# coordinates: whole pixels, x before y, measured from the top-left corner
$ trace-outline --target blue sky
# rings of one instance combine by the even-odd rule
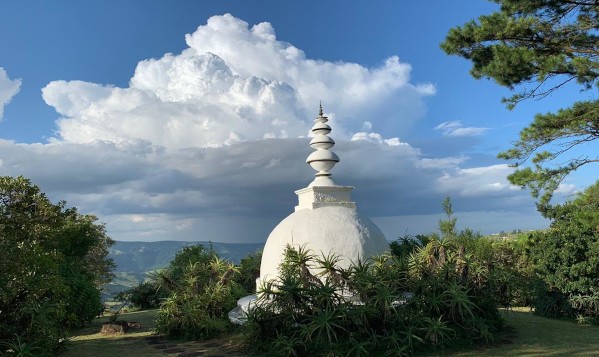
[[[451,195],[461,224],[488,234],[502,230],[539,228],[548,225],[536,212],[529,193],[510,186],[504,178],[512,170],[495,155],[505,149],[537,112],[553,111],[582,96],[574,85],[542,101],[523,103],[510,112],[499,101],[510,92],[489,81],[470,78],[468,61],[445,55],[439,46],[449,28],[495,10],[495,4],[480,0],[435,3],[387,1],[356,2],[338,1],[108,1],[99,2],[63,1],[8,1],[0,3],[0,104],[4,109],[0,124],[0,175],[25,175],[55,200],[64,199],[85,213],[94,213],[107,224],[109,233],[117,240],[162,240],[263,241],[278,221],[293,211],[296,198],[293,191],[310,183],[312,171],[303,161],[310,151],[306,136],[321,99],[332,121],[335,150],[343,161],[332,171],[337,183],[357,186],[353,195],[361,212],[374,218],[390,240],[405,233],[417,234],[435,230],[443,197]],[[566,181],[556,199],[564,199],[595,180],[596,172],[581,172]]]

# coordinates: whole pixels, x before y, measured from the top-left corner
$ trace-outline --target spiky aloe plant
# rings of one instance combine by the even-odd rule
[[[174,336],[181,336],[191,338],[209,338],[225,330],[229,324],[227,314],[235,305],[236,300],[245,292],[233,279],[238,270],[234,265],[219,258],[213,250],[200,250],[193,256],[196,261],[188,261],[177,275],[171,273],[171,269],[167,269],[160,275],[164,283],[168,285],[170,293],[168,297],[162,304],[157,316],[156,329],[160,332]]]
[[[424,325],[421,329],[424,334],[424,340],[430,343],[435,346],[442,343],[446,340],[455,335],[455,331],[450,327],[449,327],[447,322],[440,317],[436,318],[429,318],[427,317],[423,319]]]

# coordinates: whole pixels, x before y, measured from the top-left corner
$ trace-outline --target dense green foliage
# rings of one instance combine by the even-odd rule
[[[140,310],[144,310],[158,308],[163,300],[167,297],[166,289],[160,289],[160,286],[154,281],[145,281],[127,290],[120,292],[116,295],[115,300],[119,301],[128,302],[128,304]]]
[[[391,252],[365,261],[355,263],[346,268],[340,267],[339,258],[333,254],[316,256],[303,247],[288,247],[280,269],[280,277],[262,286],[260,299],[256,307],[251,310],[247,325],[249,344],[261,355],[304,356],[354,355],[401,356],[420,350],[458,344],[484,343],[491,340],[503,324],[497,308],[509,287],[508,271],[497,268],[497,256],[492,248],[493,243],[468,230],[457,233],[450,203],[447,199],[443,205],[448,217],[440,223],[441,236],[435,234],[403,239],[393,243]]]
[[[530,237],[530,245],[529,252],[532,259],[537,273],[543,284],[537,288],[537,298],[534,303],[537,312],[542,315],[555,317],[576,314],[592,318],[599,318],[599,181],[573,200],[564,204],[547,207],[544,212],[547,217],[552,219],[550,229],[533,233]]]
[[[112,262],[107,258],[108,247],[114,242],[106,235],[104,225],[96,223],[96,217],[81,215],[73,208],[65,208],[65,202],[52,204],[37,186],[33,185],[25,178],[0,177],[0,354],[10,349],[14,354],[42,356],[53,354],[65,337],[67,327],[84,323],[95,317],[102,308],[99,288],[111,279]]]
[[[531,98],[543,98],[569,83],[578,83],[583,90],[595,91],[598,87],[599,65],[599,6],[596,0],[492,0],[500,5],[499,11],[450,30],[441,47],[449,54],[458,55],[472,62],[471,74],[476,78],[492,78],[500,85],[519,91],[506,101],[511,109],[520,101]],[[567,158],[561,156],[572,149],[599,139],[599,100],[590,95],[591,100],[574,103],[571,107],[554,113],[538,114],[530,125],[521,131],[519,140],[515,142],[513,148],[498,156],[508,160],[515,160],[514,167],[522,166],[531,156],[533,165],[518,170],[508,177],[512,183],[530,188],[534,197],[541,197],[541,202],[546,203],[563,179],[571,172],[589,163],[598,162],[599,157],[588,154],[596,151],[587,149],[585,153],[575,152]]]
[[[249,294],[255,293],[257,289],[256,284],[256,280],[260,275],[260,269],[262,257],[262,250],[260,250],[248,255],[241,260],[239,266],[239,275],[236,276],[236,280],[245,290]]]
[[[168,281],[181,281],[189,264],[195,262],[202,262],[206,265],[207,259],[210,255],[206,255],[207,251],[200,245],[195,245],[181,249],[169,265],[167,274],[161,273],[154,274],[152,278],[133,287],[121,292],[116,295],[115,299],[119,301],[126,301],[135,308],[142,310],[158,308],[162,302],[167,298],[172,289],[168,288],[174,284],[163,281],[168,278]],[[243,257],[237,267],[239,273],[234,275],[233,280],[242,287],[248,295],[256,291],[256,280],[259,276],[262,252],[260,250]],[[213,253],[216,254],[213,250],[209,250]]]
[[[207,338],[212,337],[226,330],[230,325],[227,313],[236,306],[236,300],[245,294],[245,290],[235,281],[235,277],[239,272],[236,266],[219,258],[215,251],[211,249],[205,249],[201,244],[182,249],[167,268],[157,274],[156,280],[160,288],[167,290],[167,297],[161,304],[157,317],[156,326],[157,331],[175,337],[196,338]]]

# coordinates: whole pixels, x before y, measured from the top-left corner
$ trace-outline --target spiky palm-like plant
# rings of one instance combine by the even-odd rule
[[[467,290],[455,282],[452,282],[447,285],[447,290],[443,293],[449,314],[453,321],[460,323],[464,322],[475,317],[472,309],[476,309],[476,305],[471,301],[471,297],[467,295]]]
[[[276,280],[264,283],[260,293],[262,302],[250,313],[247,326],[252,344],[260,354],[326,356],[353,355],[406,355],[417,350],[439,346],[457,338],[484,340],[496,330],[493,311],[496,311],[493,298],[483,293],[490,285],[484,280],[480,289],[475,289],[471,274],[464,274],[464,268],[477,263],[486,267],[486,262],[474,254],[470,257],[470,242],[459,242],[460,235],[442,241],[434,237],[425,241],[426,245],[413,247],[409,257],[383,255],[364,261],[355,262],[344,270],[336,266],[339,260],[335,254],[314,256],[304,247],[287,249]],[[485,309],[479,308],[480,303]]]
[[[315,263],[319,267],[320,271],[317,275],[322,278],[323,277],[328,280],[329,280],[331,284],[337,287],[345,288],[346,281],[339,266],[339,262],[341,261],[339,254],[333,253],[329,253],[327,254],[321,253],[321,256],[316,258]]]
[[[340,335],[346,335],[347,331],[344,326],[344,320],[346,316],[343,309],[330,307],[323,309],[319,309],[312,317],[306,328],[303,338],[310,341],[318,345],[326,346],[338,342]]]
[[[420,330],[424,332],[424,340],[429,342],[433,345],[437,345],[443,343],[443,341],[451,337],[456,332],[450,327],[449,327],[446,321],[443,321],[441,317],[435,318],[431,318],[427,317],[423,319],[424,325]]]
[[[156,327],[159,332],[174,336],[181,336],[191,338],[208,338],[225,330],[229,323],[227,314],[235,305],[236,300],[243,295],[243,289],[237,285],[233,278],[237,271],[235,266],[219,258],[214,251],[201,250],[191,257],[196,261],[189,261],[183,267],[179,266],[177,274],[173,274],[173,270],[168,268],[158,275],[162,282],[170,291],[169,297],[163,302],[157,317]]]
[[[49,355],[42,347],[37,346],[36,342],[29,342],[17,334],[14,334],[15,337],[13,341],[4,341],[0,342],[0,349],[7,351],[7,356],[22,357],[36,357],[44,355]]]
[[[415,324],[407,326],[401,331],[399,333],[403,345],[408,347],[408,352],[412,352],[417,345],[424,342],[423,338],[418,335],[418,329]]]

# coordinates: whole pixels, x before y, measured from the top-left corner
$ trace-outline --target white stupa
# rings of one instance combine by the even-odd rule
[[[336,143],[328,136],[332,128],[327,123],[328,119],[324,114],[320,105],[319,116],[315,119],[315,123],[311,130],[314,136],[309,145],[316,150],[310,154],[306,160],[317,172],[313,181],[305,188],[295,191],[299,200],[294,212],[278,224],[270,234],[265,245],[261,263],[260,276],[257,280],[258,289],[262,282],[277,278],[280,264],[287,244],[295,248],[304,247],[317,255],[334,253],[340,256],[340,267],[347,268],[353,261],[365,260],[374,255],[383,253],[390,248],[382,231],[369,219],[358,214],[355,203],[351,201],[350,194],[354,187],[349,186],[338,186],[331,178],[330,170],[340,161],[337,155],[330,150]]]
[[[305,188],[295,191],[299,200],[294,212],[278,224],[268,237],[263,251],[260,272],[260,276],[257,280],[258,291],[262,283],[277,278],[279,273],[278,268],[284,257],[284,252],[288,244],[296,248],[303,247],[310,250],[315,255],[335,253],[341,258],[339,266],[346,269],[352,262],[363,261],[375,255],[383,253],[388,250],[389,246],[382,231],[369,219],[358,214],[355,203],[351,201],[350,194],[354,187],[349,186],[339,186],[334,183],[329,172],[340,160],[336,154],[329,150],[335,144],[334,140],[327,136],[331,130],[320,106],[319,114],[312,129],[314,136],[309,145],[315,150],[306,160],[317,172],[313,181]],[[237,307],[228,314],[232,322],[240,324],[244,323],[247,312],[257,298],[255,294],[240,299]]]

